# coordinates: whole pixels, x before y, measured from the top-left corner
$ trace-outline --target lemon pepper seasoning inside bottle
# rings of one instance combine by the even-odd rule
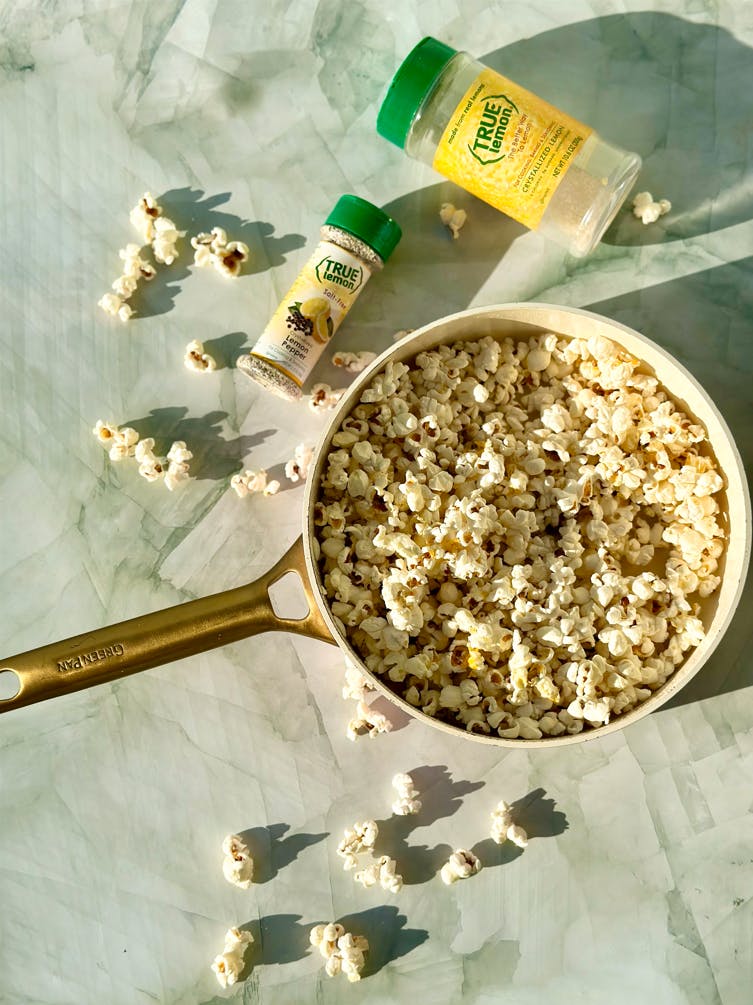
[[[400,226],[383,211],[369,202],[353,195],[344,195],[339,199],[320,231],[321,241],[276,310],[250,354],[240,357],[236,365],[246,375],[272,392],[289,400],[301,398],[303,384],[329,341],[334,335],[373,272],[381,270],[401,238]]]
[[[397,71],[378,114],[377,129],[381,135],[470,192],[530,228],[557,242],[578,258],[587,255],[596,246],[625,199],[640,170],[641,158],[602,139],[596,132],[485,65],[431,37],[426,37],[411,51]]]

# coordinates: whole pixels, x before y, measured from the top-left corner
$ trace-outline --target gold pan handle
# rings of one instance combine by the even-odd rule
[[[109,681],[268,631],[287,631],[335,643],[317,605],[306,571],[302,538],[299,538],[275,566],[253,583],[44,646],[0,661],[0,679],[8,669],[17,675],[20,685],[15,697],[0,699],[0,713]],[[301,619],[283,618],[275,614],[268,593],[270,587],[291,570],[300,576],[308,605],[308,613]]]

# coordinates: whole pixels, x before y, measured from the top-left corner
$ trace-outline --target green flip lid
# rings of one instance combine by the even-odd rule
[[[377,119],[377,130],[379,134],[399,147],[403,148],[413,120],[421,104],[452,57],[456,55],[457,50],[427,35],[407,56],[395,74],[379,111]]]
[[[384,261],[388,259],[401,239],[402,233],[401,228],[390,216],[373,204],[356,196],[348,194],[341,197],[326,219],[325,224],[342,229],[368,244]]]

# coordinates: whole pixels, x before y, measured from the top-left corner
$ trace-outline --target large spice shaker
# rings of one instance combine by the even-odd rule
[[[581,258],[593,250],[622,204],[640,171],[641,158],[602,139],[597,133],[485,65],[429,36],[415,47],[396,72],[377,118],[377,130],[381,135],[494,207],[565,247],[572,254]]]
[[[278,307],[251,352],[239,358],[236,365],[246,375],[277,395],[294,401],[300,398],[303,384],[329,341],[334,335],[373,272],[381,270],[402,236],[400,227],[392,218],[371,203],[354,195],[342,195],[320,229],[321,241]]]

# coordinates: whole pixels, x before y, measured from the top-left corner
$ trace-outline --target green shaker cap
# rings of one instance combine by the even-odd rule
[[[341,197],[326,219],[325,225],[336,227],[346,231],[370,246],[384,261],[388,259],[401,239],[402,233],[401,228],[390,216],[373,204],[356,196],[348,194]]]
[[[377,131],[381,136],[403,149],[412,122],[421,104],[447,64],[458,51],[428,35],[407,56],[395,74],[377,117]]]

